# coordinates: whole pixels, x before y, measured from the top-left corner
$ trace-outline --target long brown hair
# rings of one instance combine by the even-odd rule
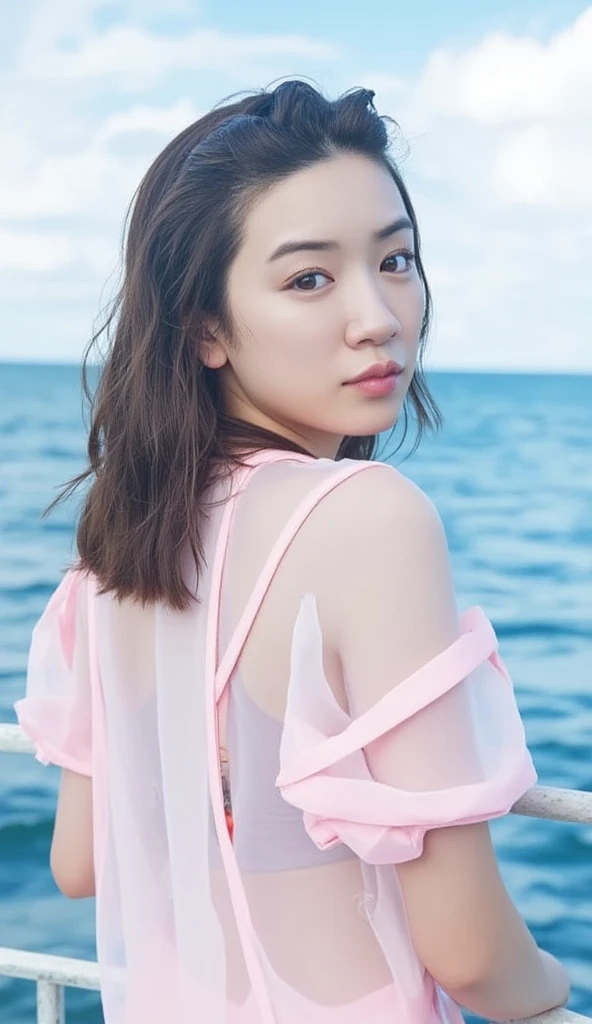
[[[417,267],[425,289],[425,311],[421,328],[417,367],[403,407],[405,439],[410,405],[417,424],[416,448],[425,429],[438,430],[443,420],[425,382],[422,360],[432,315],[432,302],[421,259],[419,232],[410,197],[391,153],[391,133],[397,123],[376,113],[372,90],[356,89],[331,102],[305,81],[290,81],[214,109],[175,137],[153,163],[138,188],[127,215],[122,285],[105,319],[86,348],[82,367],[84,393],[91,406],[87,469],[67,483],[45,514],[86,480],[90,481],[77,529],[78,566],[95,574],[102,592],[113,591],[118,598],[133,597],[143,603],[161,601],[180,611],[192,600],[182,569],[182,552],[190,551],[198,576],[203,564],[202,530],[205,492],[216,474],[240,463],[241,453],[272,447],[302,452],[294,442],[228,416],[223,411],[217,375],[201,363],[195,350],[201,322],[214,318],[232,338],[232,325],[226,291],[227,272],[240,246],[245,218],[254,201],[275,183],[297,171],[343,152],[359,153],[385,166],[396,182],[414,229]],[[344,437],[337,458],[370,459],[375,455],[377,437]],[[108,343],[96,392],[89,386],[89,358],[104,333]]]

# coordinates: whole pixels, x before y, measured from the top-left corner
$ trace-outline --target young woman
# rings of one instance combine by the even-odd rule
[[[96,396],[89,442],[89,469],[66,490],[92,475],[77,534],[79,556],[50,601],[32,636],[27,697],[16,706],[21,724],[37,744],[38,757],[64,768],[51,859],[55,881],[68,896],[97,895],[97,940],[106,1024],[355,1024],[430,1024],[462,1021],[458,1004],[496,1021],[536,1014],[567,1001],[569,982],[561,964],[537,947],[500,879],[486,821],[506,813],[536,779],[513,692],[492,627],[480,608],[457,613],[446,540],[438,514],[425,494],[395,469],[372,461],[376,436],[413,410],[420,430],[440,423],[420,366],[431,314],[415,212],[391,153],[388,123],[375,112],[372,92],[360,88],[331,103],[308,85],[294,80],[215,110],[185,130],[158,156],[138,190],[129,228],[123,286],[109,323],[117,325]],[[233,811],[229,829],[223,801],[226,789]]]

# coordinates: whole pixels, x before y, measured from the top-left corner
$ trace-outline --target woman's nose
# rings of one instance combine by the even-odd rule
[[[388,307],[376,292],[372,293],[366,290],[364,296],[356,306],[355,310],[350,313],[346,328],[346,341],[348,345],[354,347],[364,343],[381,344],[401,332],[401,324],[393,310]]]

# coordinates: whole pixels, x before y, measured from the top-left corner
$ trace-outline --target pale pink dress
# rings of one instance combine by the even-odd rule
[[[498,654],[495,633],[481,608],[463,613],[460,638],[356,719],[343,710],[327,677],[318,597],[322,551],[311,543],[311,517],[326,495],[355,473],[397,471],[371,463],[319,461],[276,451],[251,456],[246,470],[213,488],[205,534],[205,565],[197,592],[199,599],[185,614],[97,595],[95,580],[71,570],[53,595],[32,635],[26,697],[16,705],[19,722],[36,743],[38,758],[92,777],[98,953],[106,1024],[297,1024],[431,1024],[462,1021],[459,1008],[436,984],[419,961],[411,942],[396,864],[420,856],[427,830],[502,816],[536,780],[510,678]],[[400,744],[405,767],[391,786],[372,779],[363,749],[380,738]],[[223,740],[229,749],[235,834],[233,846],[226,831],[218,749]],[[186,580],[195,588],[195,573],[186,559]],[[442,735],[457,736],[443,751]],[[457,742],[468,721],[467,743]]]

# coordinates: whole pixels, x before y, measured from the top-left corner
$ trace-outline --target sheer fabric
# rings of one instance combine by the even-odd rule
[[[184,614],[98,594],[93,578],[71,570],[57,589],[32,635],[26,697],[15,706],[22,726],[36,742],[39,759],[92,776],[98,953],[106,1024],[316,1024],[461,1022],[460,1011],[432,980],[413,950],[395,864],[420,856],[426,830],[502,816],[536,779],[510,681],[486,615],[477,607],[463,614],[459,639],[357,719],[349,715],[335,667],[325,649],[315,588],[319,558],[307,545],[306,524],[323,497],[355,473],[397,471],[370,463],[312,460],[286,453],[268,452],[250,458],[248,467],[212,488],[205,538],[206,567],[197,588],[189,557],[184,564],[185,578],[199,600]],[[253,828],[258,737],[242,733],[239,704],[232,705],[232,682],[238,666],[249,697],[278,725],[277,758],[268,765],[287,812],[300,814],[315,857],[281,856],[288,829],[277,815],[277,850],[271,859]],[[372,743],[399,747],[401,776],[388,786],[371,777],[363,748]],[[234,826],[234,848],[225,823],[219,747],[228,747]],[[336,858],[339,846],[352,855]]]

